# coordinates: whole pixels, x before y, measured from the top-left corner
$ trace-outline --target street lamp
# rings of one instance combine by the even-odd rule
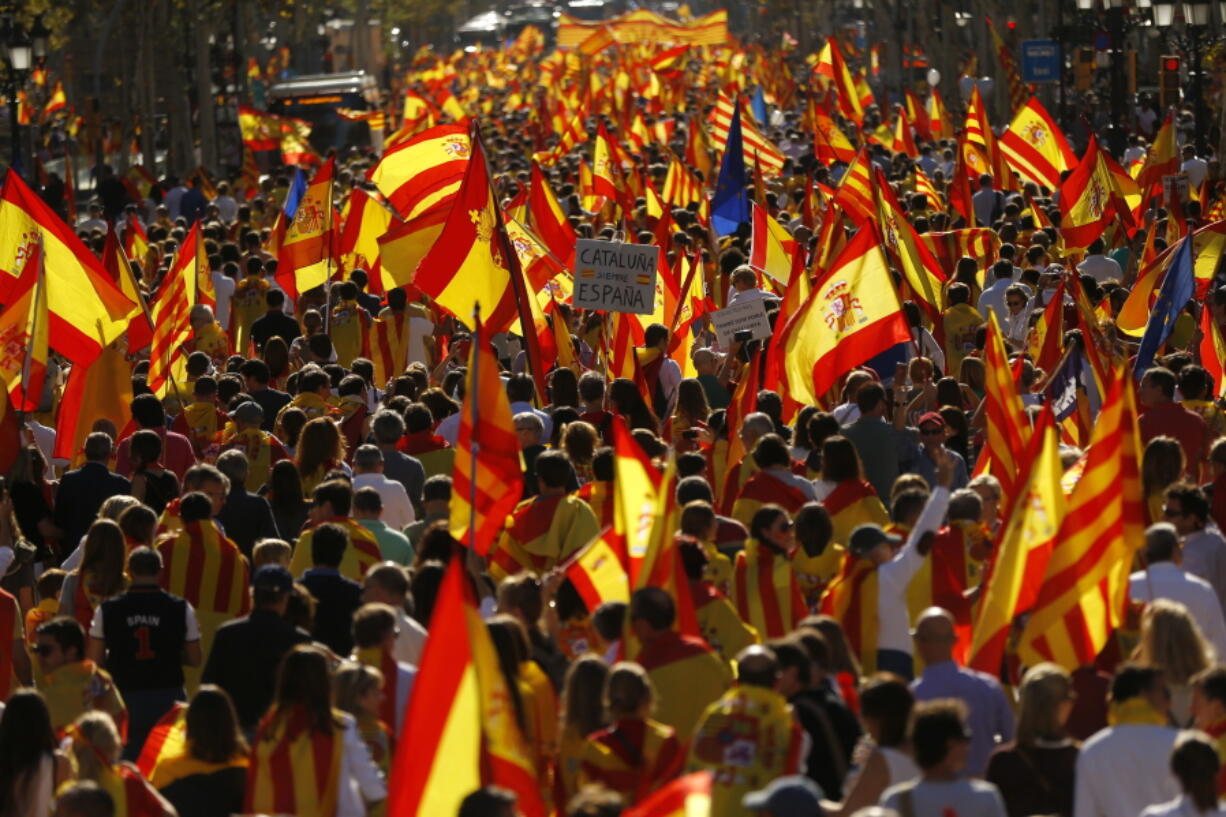
[[[1209,24],[1210,12],[1210,5],[1208,0],[1195,0],[1192,2],[1183,2],[1184,17],[1187,24],[1194,26],[1206,26]]]
[[[19,174],[22,167],[19,116],[19,107],[18,94],[24,85],[32,66],[34,46],[24,29],[14,18],[10,17],[3,21],[3,30],[0,30],[0,43],[3,47],[3,57],[7,71],[3,88],[9,104],[11,152],[10,166]]]
[[[44,23],[41,15],[36,18],[34,26],[30,33],[34,59],[42,60],[47,57],[49,50],[49,41],[51,32]]]
[[[1076,6],[1079,11],[1091,11],[1094,7],[1094,0],[1076,0]]]
[[[1152,8],[1155,27],[1168,27],[1172,25],[1174,21],[1175,4],[1166,2],[1154,2]]]

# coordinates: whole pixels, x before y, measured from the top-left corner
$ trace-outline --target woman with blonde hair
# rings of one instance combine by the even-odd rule
[[[119,760],[122,743],[117,729],[110,715],[100,711],[90,711],[81,715],[68,729],[68,735],[71,739],[71,751],[77,770],[77,779],[93,781],[109,794],[115,804],[124,804],[125,808],[115,810],[115,817],[176,817],[177,811],[144,777],[134,765]]]
[[[316,486],[320,484],[331,470],[341,470],[351,474],[349,467],[345,463],[346,450],[344,440],[336,424],[328,417],[318,417],[306,423],[299,438],[294,460],[302,481],[302,488],[305,496],[310,496]]]
[[[594,426],[582,420],[569,422],[563,429],[561,439],[561,447],[568,456],[575,470],[580,487],[594,479],[593,464],[596,449],[600,444],[600,438]]]
[[[602,696],[610,673],[610,667],[604,659],[592,652],[577,658],[568,668],[563,684],[560,729],[559,756],[554,779],[555,804],[566,804],[579,789],[580,756],[589,736],[607,726]]]
[[[1071,817],[1073,810],[1074,774],[1080,746],[1068,737],[1065,727],[1075,700],[1071,677],[1067,671],[1053,663],[1040,663],[1027,670],[1020,685],[1018,717],[1015,742],[997,748],[989,760],[986,779],[1000,789],[1009,817],[1026,817],[1037,814]]]
[[[1184,605],[1172,600],[1159,598],[1148,603],[1142,616],[1139,642],[1131,655],[1134,661],[1162,669],[1171,690],[1171,714],[1177,726],[1184,727],[1191,724],[1192,678],[1212,665],[1215,659],[1214,650],[1204,637],[1199,626]]]
[[[372,758],[386,776],[389,772],[394,743],[390,726],[379,719],[384,698],[382,673],[376,668],[359,663],[345,662],[336,670],[333,680],[337,708],[354,716],[357,722],[358,730],[371,754]]]
[[[609,726],[590,735],[580,754],[580,785],[600,784],[624,797],[627,805],[636,803],[680,774],[685,761],[685,754],[673,728],[651,719],[656,697],[655,689],[646,672],[639,664],[619,661],[612,669],[604,688],[604,703]]]
[[[1150,440],[1144,449],[1141,472],[1143,490],[1148,514],[1147,525],[1166,521],[1163,511],[1165,490],[1171,485],[1179,481],[1184,471],[1185,461],[1182,447],[1176,439],[1168,436],[1159,436]]]

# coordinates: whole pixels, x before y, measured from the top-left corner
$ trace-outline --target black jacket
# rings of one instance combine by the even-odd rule
[[[296,645],[312,641],[307,633],[290,625],[273,610],[256,608],[249,616],[226,623],[216,632],[202,675],[202,682],[216,684],[225,690],[233,700],[242,728],[249,733],[265,713],[273,699],[277,670],[283,656]]]
[[[79,468],[68,472],[62,477],[55,497],[54,522],[64,533],[64,547],[68,553],[75,548],[94,520],[104,501],[112,496],[131,493],[131,484],[128,479],[109,471],[104,464],[97,462],[87,462]]]

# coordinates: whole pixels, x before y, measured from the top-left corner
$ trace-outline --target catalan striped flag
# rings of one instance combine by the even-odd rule
[[[1019,76],[1017,62],[1012,52],[1003,41],[990,17],[985,16],[985,20],[990,33],[1000,66],[1007,81],[1012,111],[1017,111],[1025,105],[1031,93]]]
[[[1071,671],[1093,662],[1116,629],[1124,625],[1128,599],[1128,581],[1136,552],[1144,541],[1145,512],[1140,473],[1140,446],[1133,386],[1124,367],[1117,367],[1111,376],[1101,412],[1096,419],[1082,476],[1073,489],[1037,594],[1018,646],[1019,656],[1025,665],[1052,660]]]
[[[192,330],[189,320],[191,307],[199,303],[206,303],[205,280],[212,290],[211,276],[198,221],[192,227],[184,241],[169,271],[162,282],[150,309],[154,329],[150,345],[150,364],[147,376],[148,387],[156,394],[165,395],[173,383],[185,382],[186,351],[183,345],[191,338]]]
[[[341,768],[345,743],[343,723],[335,712],[326,730],[320,730],[312,721],[312,715],[302,703],[272,708],[259,725],[253,742],[243,811],[247,813],[293,814],[297,817],[329,817],[336,813],[340,785],[349,783]]]
[[[742,551],[737,552],[731,598],[741,619],[752,627],[764,638],[781,638],[795,628],[808,612],[791,560],[784,554],[773,553],[765,543],[750,539]],[[746,489],[753,485],[756,478],[779,483],[774,477],[758,472],[747,482]]]
[[[173,705],[169,711],[162,716],[149,732],[136,765],[142,774],[148,779],[153,780],[161,763],[186,751],[186,721],[187,703],[179,702]]]
[[[474,323],[465,394],[452,477],[451,527],[452,535],[480,555],[488,553],[511,512],[515,509],[522,493],[522,470],[520,450],[506,393],[499,376],[499,367],[489,343],[486,326],[478,317]],[[480,410],[480,420],[474,416]]]
[[[986,443],[975,469],[976,473],[990,473],[1000,481],[1005,499],[1001,510],[1008,510],[1021,487],[1018,481],[1022,468],[1022,457],[1030,440],[1030,428],[1025,416],[1005,349],[1003,335],[994,311],[988,310],[987,320],[988,326],[983,356],[986,375],[985,391]]]
[[[913,169],[914,189],[916,193],[922,195],[928,203],[935,211],[943,213],[947,210],[946,205],[937,189],[929,177],[925,174],[917,163]]]
[[[985,580],[973,629],[969,666],[984,672],[999,671],[1007,640],[1014,621],[1032,606],[1039,595],[1049,559],[1056,544],[1065,509],[1064,495],[1061,486],[1062,469],[1053,415],[1048,404],[1040,413],[1025,457],[1027,476],[1019,486],[988,576]]]
[[[700,212],[704,209],[709,209],[709,203],[702,184],[681,162],[678,158],[671,156],[662,194],[664,201],[675,207],[684,208],[693,203],[700,203]]]
[[[834,204],[858,225],[875,218],[876,214],[873,191],[873,179],[874,169],[868,154],[867,148],[862,148],[845,171],[836,190]]]
[[[236,544],[222,533],[212,520],[185,523],[184,528],[172,536],[167,536],[156,546],[163,559],[162,585],[165,590],[190,602],[195,609],[200,627],[202,653],[208,655],[214,633],[226,622],[250,611],[250,598],[247,591],[249,574],[248,561]],[[194,688],[200,669],[188,667],[185,671],[189,688]]]
[[[408,361],[408,315],[404,312],[386,314],[373,320],[369,331],[371,357],[375,370],[375,383],[386,384],[391,378],[403,373]]]
[[[349,546],[345,549],[339,569],[342,576],[361,583],[370,567],[381,561],[381,553],[376,539],[371,531],[350,517],[336,517],[323,521],[304,530],[299,534],[289,568],[294,575],[300,575],[311,567],[311,544],[315,527],[319,524],[330,523],[338,525],[346,530],[349,538]]]
[[[430,636],[423,654],[389,776],[387,813],[412,817],[434,817],[456,813],[463,798],[482,785],[497,785],[517,793],[517,807],[524,817],[545,817],[531,753],[519,728],[496,653],[460,558],[451,561],[438,594],[430,624]]]
[[[842,627],[853,651],[859,659],[862,669],[866,674],[877,671],[877,647],[879,579],[875,564],[870,560],[848,556],[840,573],[826,588],[819,603],[819,611],[836,619]]]
[[[0,405],[0,409],[27,412],[37,411],[42,397],[48,357],[49,317],[41,241],[33,246],[22,271],[15,284],[6,295],[7,306],[0,314],[0,380],[11,406]]]
[[[1053,296],[1044,309],[1042,317],[1034,327],[1027,343],[1027,351],[1035,365],[1045,372],[1053,373],[1063,354],[1064,312],[1065,281],[1061,280]]]
[[[1005,190],[1020,190],[1015,177],[997,143],[995,135],[988,118],[986,106],[982,97],[978,84],[974,84],[968,104],[964,126],[965,140],[981,147],[989,165],[988,173],[992,175],[995,188]]]
[[[819,54],[814,70],[816,74],[827,77],[831,80],[835,89],[840,110],[844,117],[853,121],[859,126],[863,125],[864,111],[860,101],[860,94],[840,48],[834,37],[828,37],[825,44]]]
[[[776,176],[781,172],[784,164],[785,158],[775,145],[766,137],[750,117],[741,116],[741,124],[743,151],[746,165],[758,164],[767,176]],[[721,91],[716,104],[709,117],[713,137],[717,152],[723,153],[728,142],[729,133],[736,109],[736,101],[726,93]]]
[[[1009,165],[1022,180],[1032,182],[1051,191],[1059,189],[1062,173],[1077,166],[1077,158],[1062,131],[1046,109],[1036,97],[1032,97],[1024,106],[1017,110],[1007,130],[1000,137],[998,145]]]

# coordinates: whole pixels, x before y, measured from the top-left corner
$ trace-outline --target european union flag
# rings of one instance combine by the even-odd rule
[[[750,221],[750,207],[746,192],[747,176],[745,168],[741,119],[741,105],[738,97],[730,125],[715,192],[712,201],[712,222],[718,237],[735,233],[740,225]]]
[[[1192,298],[1195,290],[1195,279],[1192,252],[1192,237],[1190,233],[1184,240],[1172,259],[1154,304],[1141,341],[1134,368],[1134,376],[1139,380],[1151,366],[1158,350],[1171,334],[1176,319]]]

